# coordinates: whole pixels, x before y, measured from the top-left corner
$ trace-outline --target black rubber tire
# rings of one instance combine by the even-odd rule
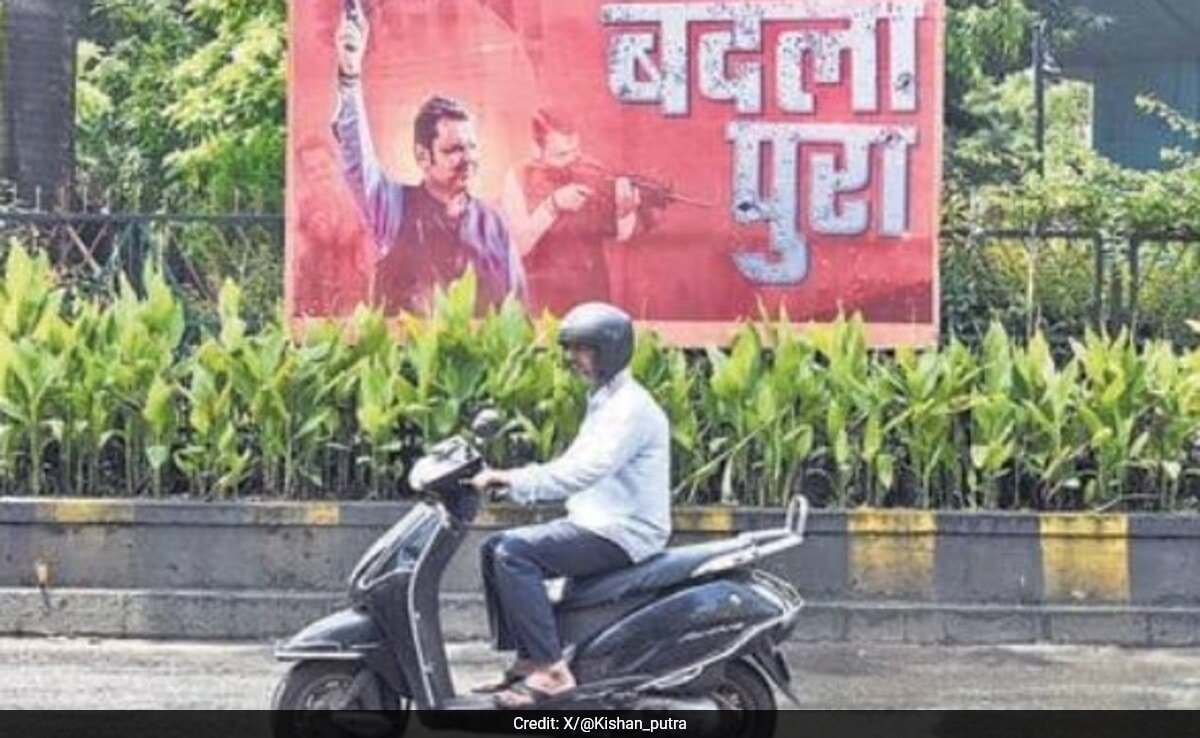
[[[275,710],[295,711],[300,710],[325,710],[334,709],[341,695],[349,689],[361,666],[355,662],[333,661],[304,661],[298,663],[289,670],[278,690],[272,706]]]
[[[708,696],[722,709],[720,735],[724,737],[753,738],[768,738],[774,734],[777,721],[777,703],[771,685],[756,668],[743,660],[726,664],[722,680],[713,687]]]
[[[337,738],[381,734],[396,736],[402,735],[407,723],[407,700],[385,700],[386,705],[397,704],[401,709],[390,709],[385,712],[363,712],[369,707],[356,702],[343,704],[345,692],[352,685],[362,666],[354,662],[330,661],[307,661],[298,663],[290,669],[277,689],[272,704],[272,734],[274,738]],[[351,713],[332,714],[330,710],[359,711]]]

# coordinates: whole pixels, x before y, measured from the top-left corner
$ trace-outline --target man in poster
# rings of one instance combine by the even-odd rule
[[[325,136],[312,135],[297,145],[295,160],[296,173],[308,185],[297,196],[297,224],[299,232],[305,236],[306,249],[298,251],[294,298],[300,312],[319,315],[338,309],[350,310],[366,296],[366,266],[358,247],[362,237],[362,230],[340,189],[341,175],[336,155],[327,145]],[[347,284],[361,285],[361,289],[350,289]]]
[[[609,277],[604,248],[606,240],[627,241],[638,228],[640,193],[627,177],[609,177],[601,166],[582,154],[579,133],[568,117],[560,111],[541,109],[534,114],[531,127],[536,157],[508,171],[501,203],[527,271],[530,306],[535,314],[546,308],[560,317],[579,302],[609,301]]]
[[[480,307],[498,304],[510,293],[523,298],[524,280],[522,268],[501,215],[470,194],[470,183],[479,166],[477,138],[471,114],[457,101],[435,96],[423,104],[414,123],[414,155],[424,177],[417,186],[396,182],[384,172],[377,158],[366,117],[361,77],[363,57],[369,33],[368,21],[357,2],[348,2],[337,36],[339,105],[333,127],[339,146],[345,180],[366,223],[374,247],[375,267],[373,298],[388,311],[428,312],[434,287],[460,277],[470,266],[477,276]]]

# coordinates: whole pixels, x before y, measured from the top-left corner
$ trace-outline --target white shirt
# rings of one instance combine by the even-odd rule
[[[529,465],[511,472],[511,497],[525,502],[567,499],[568,520],[621,546],[636,563],[664,549],[671,534],[670,499],[670,438],[668,417],[645,389],[625,370],[590,396],[580,431],[564,454],[547,463]]]

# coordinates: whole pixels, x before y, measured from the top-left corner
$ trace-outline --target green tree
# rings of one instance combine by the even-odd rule
[[[216,206],[229,207],[240,190],[263,200],[254,204],[276,210],[281,209],[283,186],[285,127],[285,0],[190,0],[186,5],[202,43],[180,65],[173,78],[178,97],[166,110],[172,128],[182,135],[186,144],[168,157],[167,164],[191,193],[209,192]]]
[[[946,120],[948,129],[954,133],[967,133],[987,124],[987,118],[967,102],[970,95],[986,89],[1009,73],[1028,65],[1028,35],[1035,17],[1026,0],[948,0],[946,34]]]
[[[116,189],[125,206],[160,205],[171,193],[172,174],[166,163],[167,157],[185,145],[184,137],[162,115],[168,101],[175,98],[174,74],[182,60],[195,49],[200,41],[181,0],[146,0],[137,4],[121,0],[95,0],[78,53],[77,107],[76,112],[80,179],[90,190]],[[186,194],[175,188],[176,200]]]
[[[272,210],[280,209],[283,192],[285,0],[254,2],[247,0],[95,0],[84,43],[79,48],[79,155],[88,180],[97,188],[115,187],[131,197],[138,189],[144,204],[228,211],[237,202]]]

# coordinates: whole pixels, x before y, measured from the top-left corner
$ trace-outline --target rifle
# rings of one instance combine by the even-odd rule
[[[677,192],[672,183],[636,173],[619,173],[613,172],[597,162],[587,159],[581,159],[570,166],[574,174],[572,179],[587,180],[599,176],[602,186],[610,190],[618,178],[625,178],[639,191],[642,205],[652,209],[663,209],[672,204],[681,204],[702,208],[712,208],[711,203]]]

